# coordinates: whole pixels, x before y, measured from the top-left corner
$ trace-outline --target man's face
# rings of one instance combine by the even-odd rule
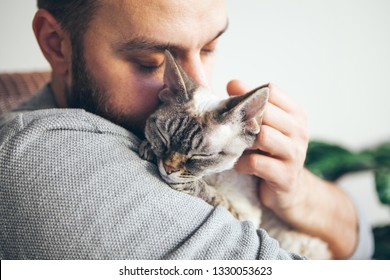
[[[158,104],[158,94],[163,86],[164,56],[164,50],[168,48],[188,74],[199,84],[207,85],[211,80],[212,69],[214,64],[214,52],[218,36],[226,29],[227,21],[224,0],[144,0],[102,1],[84,36],[82,56],[73,55],[73,67],[71,93],[74,100],[69,103],[73,105],[81,104],[89,110],[113,121],[131,130],[141,136],[146,118],[155,110]]]

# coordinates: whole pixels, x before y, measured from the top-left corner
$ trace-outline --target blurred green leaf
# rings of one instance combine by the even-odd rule
[[[315,174],[326,180],[335,181],[343,175],[347,173],[365,170],[373,168],[375,164],[372,154],[368,153],[354,153],[340,146],[317,141],[313,141],[309,143],[305,164],[306,167]]]
[[[390,206],[390,168],[382,168],[375,171],[375,176],[376,188],[378,195],[380,201],[384,204],[389,204]]]
[[[339,145],[318,141],[311,141],[309,144],[306,157],[305,166],[312,172],[325,180],[334,181],[338,179],[342,176],[349,173],[367,170],[373,170],[375,177],[376,189],[379,199],[382,203],[390,205],[390,142],[381,144],[376,147],[371,148],[356,152],[347,149]]]
[[[384,204],[390,205],[390,142],[379,145],[371,148],[356,152],[351,151],[341,146],[319,141],[311,141],[308,147],[305,165],[312,172],[326,180],[334,181],[343,175],[353,172],[368,170],[374,171],[376,189],[380,202]],[[375,227],[373,231],[375,242],[375,246],[374,259],[390,259],[390,225],[380,227]]]
[[[386,225],[388,226],[379,227],[375,227],[373,230],[374,237],[375,243],[375,247],[373,259],[382,260],[389,260],[390,258],[390,225]]]
[[[376,166],[379,167],[386,167],[390,168],[390,142],[379,145],[375,148],[365,150],[364,153],[368,153],[372,155],[376,163]]]

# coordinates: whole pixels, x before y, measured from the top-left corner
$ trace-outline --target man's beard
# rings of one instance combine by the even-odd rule
[[[100,87],[98,83],[87,68],[83,52],[83,47],[79,45],[75,45],[73,49],[72,64],[72,83],[71,88],[66,91],[66,96],[68,108],[80,108],[104,118],[133,132],[139,137],[143,138],[143,132],[140,131],[125,114],[117,110],[113,106],[109,106],[109,93],[105,88]]]

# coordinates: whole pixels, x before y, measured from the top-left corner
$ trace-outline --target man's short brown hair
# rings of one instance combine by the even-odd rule
[[[61,25],[63,29],[69,33],[72,43],[73,44],[82,45],[82,40],[84,32],[85,33],[97,7],[99,0],[37,0],[37,5],[39,9],[44,9],[51,13],[58,21]]]

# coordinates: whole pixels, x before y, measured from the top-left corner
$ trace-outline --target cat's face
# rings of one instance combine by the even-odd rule
[[[252,145],[260,128],[255,118],[262,115],[268,96],[268,87],[263,87],[250,92],[244,95],[223,100],[218,99],[210,90],[200,87],[193,83],[182,69],[173,59],[171,55],[167,52],[166,57],[165,81],[166,87],[159,96],[163,102],[157,111],[148,118],[145,129],[145,135],[150,144],[155,155],[162,178],[169,183],[182,183],[194,181],[204,176],[231,169],[244,150]]]

